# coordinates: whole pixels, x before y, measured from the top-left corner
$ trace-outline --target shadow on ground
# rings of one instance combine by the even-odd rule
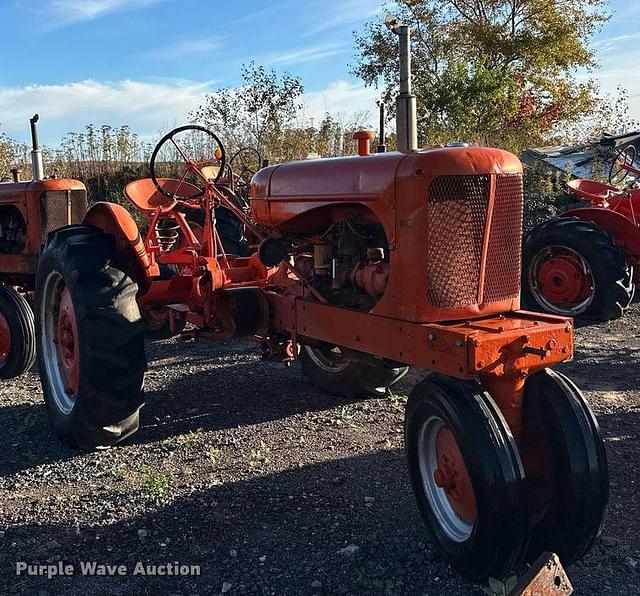
[[[159,505],[140,517],[98,527],[80,527],[77,531],[70,525],[25,525],[8,528],[4,541],[17,545],[1,554],[3,585],[16,584],[21,591],[43,589],[75,594],[98,593],[219,593],[223,582],[232,583],[234,590],[268,594],[312,593],[311,583],[320,581],[323,593],[409,593],[436,593],[445,580],[450,594],[482,593],[479,589],[460,580],[432,550],[425,537],[406,478],[403,453],[398,449],[331,461],[215,487],[183,497],[165,505]],[[91,560],[128,565],[132,570],[137,561],[165,562],[172,561],[201,566],[202,576],[189,578],[137,577],[109,578],[15,578],[15,560],[46,561],[54,557],[70,563]],[[350,543],[359,547],[351,557],[337,552]],[[141,541],[138,530],[148,533]],[[375,500],[367,506],[365,496]]]

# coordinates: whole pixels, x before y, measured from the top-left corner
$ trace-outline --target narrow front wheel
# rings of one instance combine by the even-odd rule
[[[502,415],[488,393],[478,383],[459,381],[434,373],[413,389],[408,400],[405,419],[405,445],[411,483],[424,521],[435,545],[459,572],[469,579],[483,579],[489,576],[502,578],[525,559],[529,538],[529,501],[523,467],[513,438]]]

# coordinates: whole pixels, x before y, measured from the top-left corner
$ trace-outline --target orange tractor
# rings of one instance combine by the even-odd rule
[[[555,314],[596,321],[607,321],[621,317],[633,300],[636,286],[640,281],[640,190],[636,187],[640,174],[636,146],[629,144],[620,149],[612,161],[609,172],[609,184],[587,179],[574,179],[568,182],[568,191],[585,201],[585,205],[568,211],[555,218],[540,224],[528,234],[524,244],[523,297],[526,303],[537,309]],[[624,182],[628,188],[619,188]]]
[[[19,171],[13,170],[13,181],[0,183],[0,378],[7,379],[17,377],[30,368],[35,360],[35,339],[34,316],[30,305],[35,287],[35,276],[41,247],[49,232],[66,225],[81,222],[87,207],[87,194],[85,186],[79,181],[44,177],[37,127],[38,115],[31,119],[33,143],[32,159],[33,181],[21,181]]]
[[[109,447],[137,430],[145,369],[145,325],[163,318],[186,337],[221,341],[240,336],[256,341],[269,361],[299,360],[304,374],[321,390],[354,398],[384,392],[412,366],[434,372],[412,390],[406,409],[405,436],[409,473],[421,513],[438,549],[468,578],[500,576],[547,550],[557,552],[565,563],[578,559],[589,549],[601,527],[608,495],[607,463],[597,423],[580,391],[567,377],[548,368],[573,356],[573,328],[570,319],[519,311],[523,189],[521,162],[502,150],[471,147],[432,148],[368,155],[368,135],[359,135],[359,156],[292,163],[264,168],[252,177],[246,204],[235,190],[223,145],[211,130],[187,125],[164,136],[152,154],[150,178],[129,184],[124,193],[149,222],[144,235],[124,207],[104,202],[92,205],[81,224],[65,227],[50,233],[41,255],[36,284],[37,347],[44,395],[56,431],[69,444],[86,449]],[[226,251],[215,222],[220,207],[241,221],[251,247],[249,257]],[[201,212],[201,227],[184,213]],[[163,177],[163,172],[174,171],[181,164],[178,177]]]

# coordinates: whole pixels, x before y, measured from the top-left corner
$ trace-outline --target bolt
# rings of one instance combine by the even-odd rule
[[[480,360],[478,363],[478,368],[481,369],[485,367],[485,362],[484,360]]]
[[[458,347],[462,347],[464,344],[463,340],[459,339],[456,342],[456,346]]]
[[[551,339],[547,344],[548,349],[553,349],[556,347],[557,343],[555,339]]]
[[[572,330],[572,326],[571,323],[567,323],[566,328],[565,326],[565,331],[568,332],[570,332]]]
[[[435,339],[435,335],[431,334],[428,335],[428,340],[430,341],[434,341]]]

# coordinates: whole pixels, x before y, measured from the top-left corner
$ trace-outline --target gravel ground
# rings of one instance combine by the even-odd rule
[[[120,447],[101,453],[79,453],[66,449],[52,436],[35,373],[0,385],[0,426],[3,432],[0,459],[0,593],[64,594],[213,594],[217,593],[306,594],[483,594],[482,586],[465,583],[445,564],[426,539],[407,480],[402,445],[403,398],[420,375],[411,372],[394,397],[353,403],[319,393],[305,385],[297,366],[289,368],[262,362],[254,348],[243,343],[230,346],[169,341],[150,345],[146,403],[140,431]],[[578,594],[640,594],[640,551],[638,499],[640,448],[640,307],[638,303],[622,321],[578,330],[576,361],[560,367],[584,389],[599,418],[607,443],[611,474],[611,499],[604,533],[590,555],[568,571]],[[132,576],[137,561],[158,565],[176,562],[201,566],[200,577]],[[55,565],[59,562],[76,565],[75,577],[16,577],[16,561]],[[128,576],[88,577],[80,574],[80,561],[128,565]]]

